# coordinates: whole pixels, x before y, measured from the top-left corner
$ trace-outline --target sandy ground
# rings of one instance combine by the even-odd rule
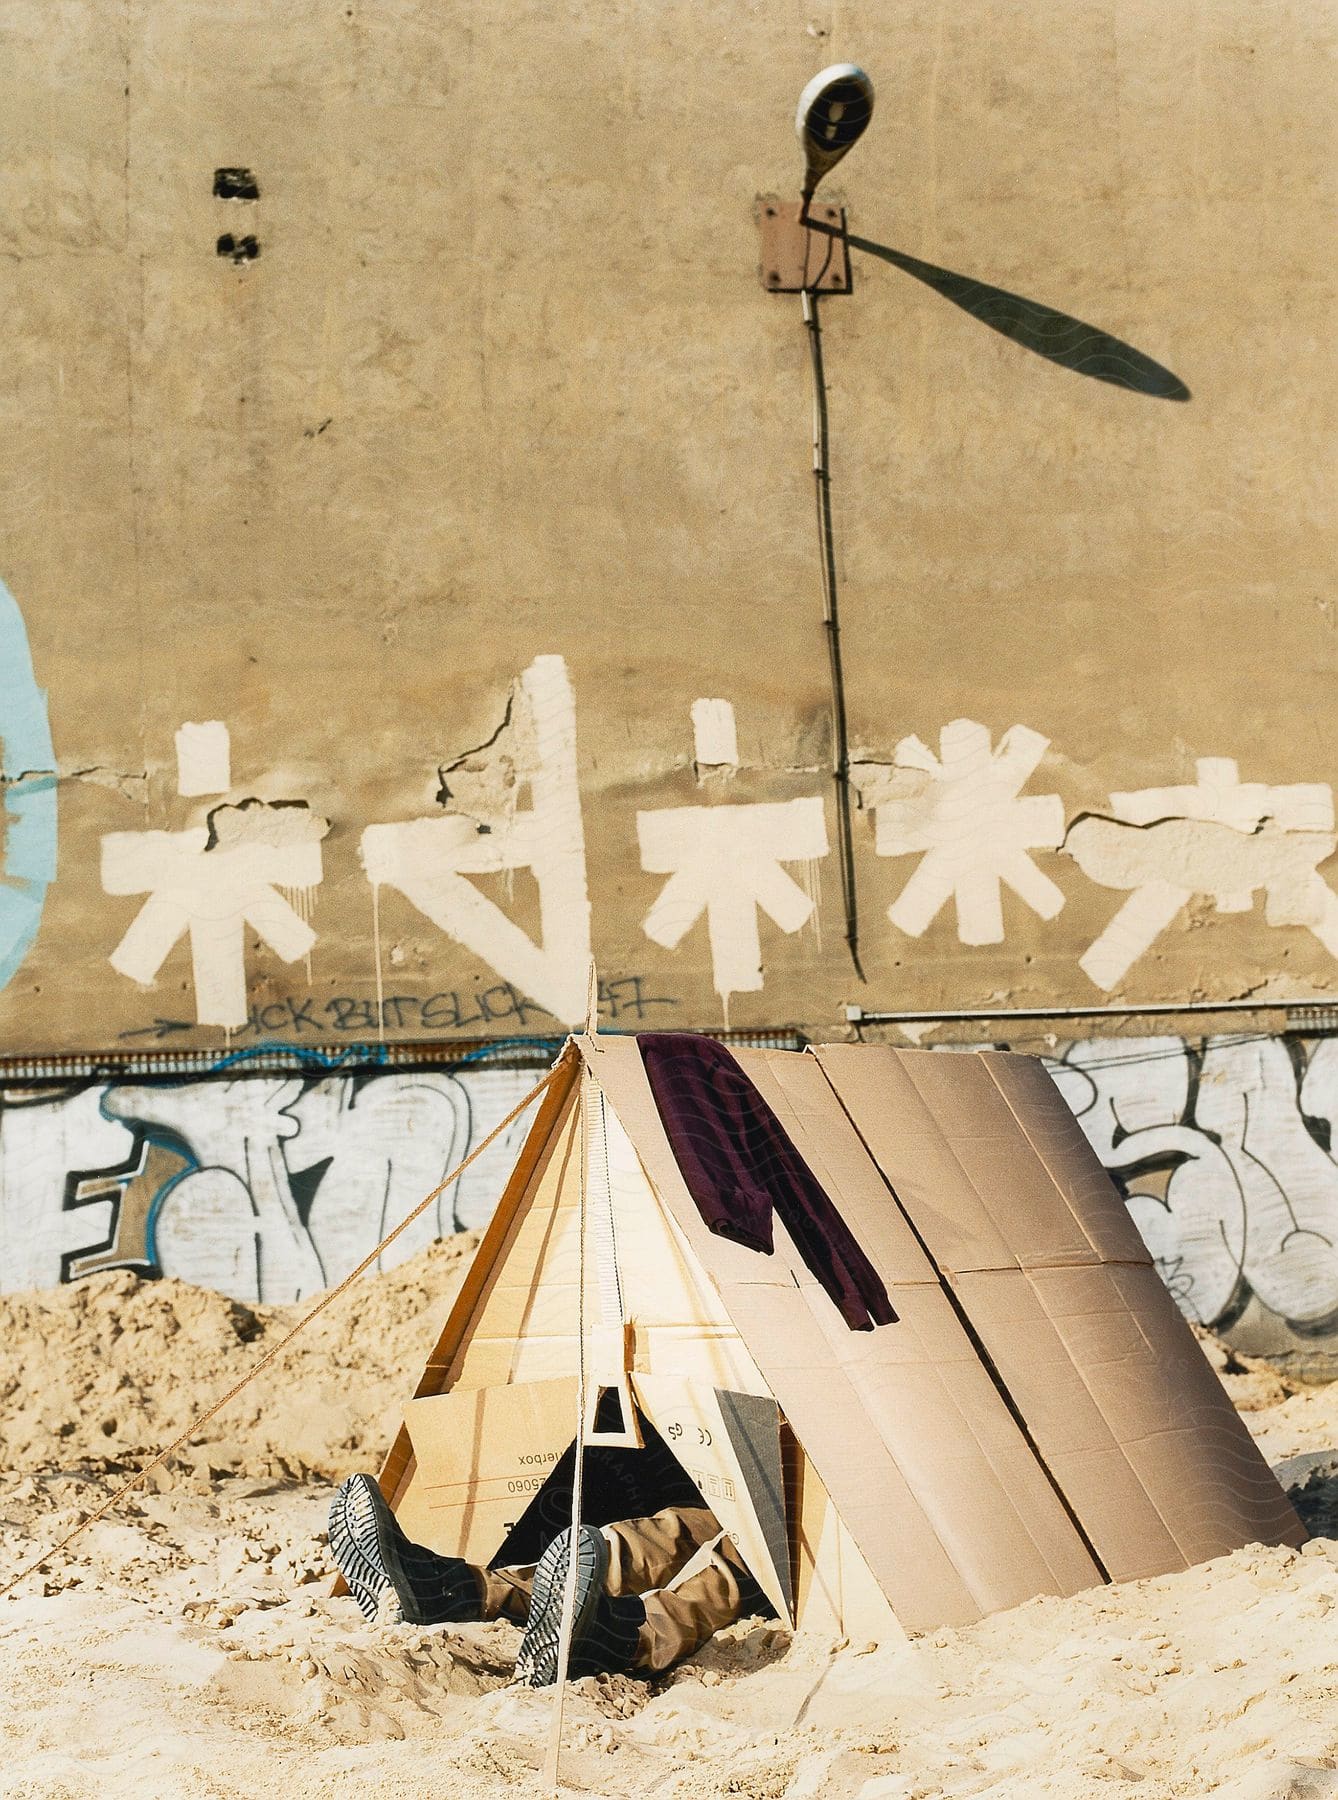
[[[26,1800],[100,1796],[430,1796],[484,1800],[537,1794],[552,1696],[508,1685],[518,1632],[504,1624],[429,1631],[363,1620],[351,1601],[328,1599],[323,1525],[333,1477],[373,1466],[464,1267],[469,1240],[447,1244],[348,1295],[167,1474],[0,1606],[0,1794]],[[941,1796],[1263,1800],[1338,1800],[1338,1542],[1319,1536],[1302,1552],[1250,1549],[1187,1574],[1030,1604],[977,1625],[888,1649],[795,1639],[771,1624],[745,1623],[651,1686],[620,1677],[577,1683],[568,1701],[564,1782],[578,1792],[651,1800],[927,1800]],[[199,1290],[115,1273],[48,1295],[0,1300],[0,1577],[70,1526],[250,1363],[290,1318],[281,1309],[245,1308]],[[1295,1482],[1311,1525],[1332,1531],[1338,1501],[1338,1386],[1306,1390],[1209,1342],[1205,1346],[1270,1459]]]

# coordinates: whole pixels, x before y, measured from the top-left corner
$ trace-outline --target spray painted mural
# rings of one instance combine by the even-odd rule
[[[1338,1038],[1213,1037],[1196,1046],[1171,1037],[1082,1042],[1048,1066],[1104,1164],[1125,1190],[1132,1213],[1174,1297],[1188,1316],[1229,1333],[1254,1298],[1271,1321],[1303,1345],[1338,1336],[1338,1165],[1333,1132],[1338,1119]]]
[[[245,1074],[178,1081],[94,1083],[0,1089],[0,1291],[48,1287],[110,1266],[171,1275],[245,1300],[290,1301],[319,1291],[345,1275],[448,1174],[536,1082],[533,1070],[478,1068],[275,1077]],[[522,1117],[384,1254],[387,1265],[405,1259],[441,1236],[486,1222],[527,1125]]]
[[[114,830],[100,835],[100,880],[108,918],[90,933],[94,955],[145,995],[159,989],[179,945],[188,949],[194,1017],[134,1017],[120,1039],[215,1028],[245,1033],[255,1021],[247,963],[260,945],[286,965],[306,961],[306,995],[266,994],[266,1010],[292,1013],[294,1032],[441,1035],[495,1022],[487,1008],[463,1019],[457,993],[387,995],[380,929],[382,895],[397,893],[444,938],[493,971],[513,1003],[562,1027],[582,1020],[593,937],[573,684],[562,655],[539,654],[511,684],[497,728],[482,745],[439,766],[435,811],[360,826],[356,840],[374,916],[372,967],[349,972],[375,984],[376,1004],[338,995],[314,1009],[313,958],[347,955],[344,934],[322,936],[312,919],[331,824],[296,794],[261,798],[234,783],[232,736],[223,720],[185,721],[176,731],[175,829]],[[1065,910],[1064,871],[1124,896],[1075,964],[1094,988],[1114,993],[1159,937],[1198,900],[1221,914],[1251,913],[1262,894],[1264,926],[1301,928],[1338,961],[1338,897],[1319,871],[1338,846],[1331,786],[1243,781],[1231,757],[1199,757],[1194,782],[1110,794],[1107,809],[1068,817],[1061,794],[1043,791],[1050,739],[1018,722],[995,740],[985,723],[960,717],[939,728],[937,753],[915,735],[900,739],[887,762],[857,758],[849,774],[874,854],[907,868],[885,919],[903,939],[921,939],[946,911],[963,946],[1005,942],[1005,888],[1043,925]],[[733,703],[717,696],[691,706],[698,803],[637,810],[627,823],[645,888],[634,899],[643,939],[672,955],[705,953],[726,1020],[732,994],[762,992],[766,968],[812,961],[813,947],[792,942],[811,923],[820,955],[820,868],[831,853],[823,797],[812,770],[789,769],[799,791],[784,799],[736,800],[728,790],[742,769]],[[56,868],[57,762],[18,604],[0,584],[0,738],[5,815],[0,911],[0,989],[31,948]],[[529,877],[537,894],[537,930],[526,930],[511,913],[514,877]],[[478,885],[501,876],[501,896]]]
[[[851,775],[879,857],[917,859],[886,917],[901,934],[918,939],[951,904],[959,942],[976,947],[1005,941],[1004,888],[1045,923],[1061,914],[1067,897],[1035,857],[1066,858],[1094,883],[1126,896],[1076,965],[1097,988],[1111,993],[1180,913],[1201,896],[1219,913],[1250,913],[1262,892],[1264,925],[1305,928],[1338,960],[1338,898],[1318,870],[1338,846],[1329,785],[1243,783],[1231,758],[1200,758],[1195,784],[1112,794],[1109,815],[1083,812],[1067,824],[1060,795],[1024,793],[1049,747],[1047,738],[1017,723],[994,745],[984,724],[961,718],[942,727],[937,755],[916,737],[901,741],[889,764],[857,763]],[[514,685],[500,729],[485,746],[440,769],[439,812],[363,829],[359,853],[378,913],[382,890],[396,889],[446,937],[474,954],[535,1008],[560,1025],[582,1019],[592,936],[572,688],[561,656],[539,656]],[[247,927],[286,963],[310,956],[319,939],[306,916],[322,875],[321,842],[329,826],[300,800],[230,800],[228,732],[217,721],[185,724],[177,734],[179,794],[216,796],[205,824],[181,830],[110,833],[102,841],[102,884],[106,894],[148,896],[108,958],[114,970],[149,988],[178,940],[190,941],[197,1024],[243,1029],[249,1021],[244,940]],[[640,921],[645,938],[671,952],[703,924],[715,990],[727,1011],[731,994],[763,990],[762,917],[790,938],[818,914],[818,869],[830,852],[821,795],[803,794],[781,802],[732,803],[722,792],[739,765],[733,706],[710,698],[693,706],[697,783],[717,789],[693,806],[637,811],[635,825],[642,872],[665,880]],[[469,877],[529,872],[538,888],[540,929],[537,943]],[[379,927],[375,957],[378,1034],[387,1029]]]

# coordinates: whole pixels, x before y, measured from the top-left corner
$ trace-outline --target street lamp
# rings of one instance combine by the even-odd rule
[[[758,204],[762,286],[771,293],[799,293],[812,368],[813,458],[833,724],[833,776],[836,787],[846,943],[861,981],[847,734],[830,487],[828,410],[819,315],[819,298],[852,292],[850,252],[856,249],[902,270],[990,328],[1035,355],[1085,377],[1147,397],[1185,402],[1191,394],[1179,377],[1140,350],[1100,328],[1018,294],[933,265],[882,244],[848,234],[844,210],[835,204],[812,204],[818,184],[866,132],[874,106],[874,84],[860,67],[846,62],[824,69],[807,84],[800,97],[794,125],[805,157],[804,183],[799,204],[769,197]]]
[[[809,204],[820,181],[843,158],[863,134],[871,118],[875,95],[871,79],[855,64],[843,63],[824,69],[809,82],[800,96],[796,117],[796,131],[805,154],[806,168],[799,222],[806,224]]]
[[[855,64],[841,63],[821,71],[806,85],[799,99],[795,127],[806,160],[801,202],[797,210],[768,205],[764,210],[780,250],[784,235],[790,235],[790,263],[798,262],[797,282],[810,355],[813,413],[813,467],[832,710],[832,770],[836,798],[845,941],[857,976],[865,980],[860,959],[847,722],[841,649],[829,455],[829,421],[819,313],[819,291],[850,292],[844,213],[830,206],[816,228],[825,233],[826,248],[816,273],[812,273],[810,251],[815,242],[809,208],[818,185],[864,134],[872,114],[875,93],[870,77]],[[780,271],[781,256],[768,254],[767,260],[778,265],[763,277],[773,290],[794,291]]]

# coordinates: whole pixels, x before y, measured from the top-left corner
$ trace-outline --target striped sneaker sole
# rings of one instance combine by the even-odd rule
[[[354,1599],[367,1620],[375,1620],[381,1599],[391,1582],[383,1560],[376,1508],[366,1490],[374,1485],[367,1476],[354,1476],[344,1483],[332,1502],[329,1521],[329,1541],[332,1554]]]
[[[536,1688],[551,1685],[556,1681],[562,1614],[572,1535],[568,1528],[543,1553],[535,1571],[527,1626],[517,1659],[517,1678]],[[572,1646],[578,1646],[603,1593],[610,1559],[609,1545],[601,1532],[589,1526],[581,1526],[578,1539],[575,1607],[572,1632]]]

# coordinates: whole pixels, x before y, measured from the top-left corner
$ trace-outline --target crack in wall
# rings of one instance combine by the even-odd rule
[[[489,738],[439,767],[436,801],[444,810],[470,818],[484,835],[515,816],[522,785],[529,780],[536,765],[537,750],[532,729],[527,732],[524,709],[517,711],[516,702],[520,682],[512,681],[501,720]]]

